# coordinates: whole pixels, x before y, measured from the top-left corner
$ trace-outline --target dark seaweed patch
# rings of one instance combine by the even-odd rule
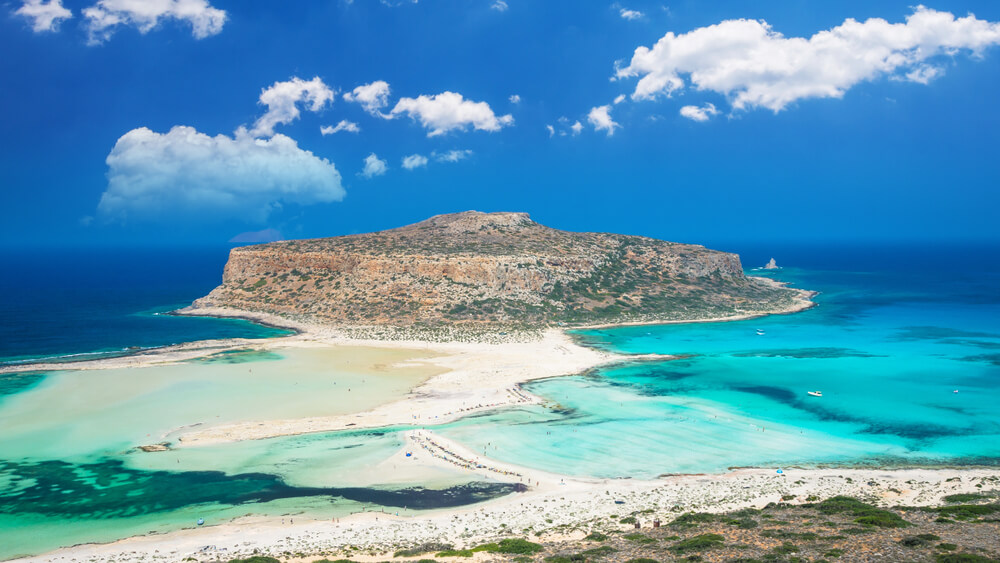
[[[11,514],[29,513],[70,518],[115,518],[163,512],[205,503],[236,505],[264,502],[285,498],[320,497],[341,498],[362,503],[423,509],[452,507],[479,502],[511,493],[516,489],[513,484],[474,482],[445,489],[430,489],[419,487],[392,489],[353,487],[297,487],[288,485],[275,475],[260,473],[230,475],[215,471],[149,471],[126,468],[119,459],[79,465],[55,460],[33,463],[0,461],[0,474],[9,484],[0,494],[0,513]]]
[[[803,359],[826,359],[849,358],[861,358],[884,357],[857,350],[847,348],[827,347],[812,347],[809,348],[775,349],[755,350],[742,352],[731,354],[736,357],[773,357]]]
[[[281,355],[267,350],[241,349],[219,352],[205,357],[192,360],[193,363],[210,364],[239,364],[260,361],[270,361],[283,359]]]
[[[936,425],[928,423],[922,424],[911,424],[888,422],[875,422],[871,420],[824,408],[814,401],[803,401],[797,395],[786,389],[772,386],[745,386],[732,388],[738,391],[760,395],[809,413],[824,421],[840,422],[857,424],[862,426],[862,433],[870,434],[893,435],[912,440],[923,441],[946,436],[954,436],[971,435],[982,432],[967,428],[958,428]]]
[[[983,354],[964,357],[960,360],[970,362],[979,362],[988,363],[994,366],[1000,367],[1000,352],[995,354]]]
[[[26,390],[41,382],[45,376],[45,372],[14,372],[8,373],[0,374],[0,397],[7,395],[12,395]]]
[[[1000,334],[962,330],[944,327],[930,326],[909,326],[901,328],[896,337],[899,340],[930,340],[982,338],[996,339],[1000,339]]]
[[[741,386],[737,387],[733,387],[734,390],[746,393],[754,394],[766,397],[777,401],[786,404],[799,408],[800,403],[797,399],[794,393],[786,389],[770,386]]]
[[[995,350],[1000,350],[1000,342],[969,339],[945,339],[940,342],[944,344],[975,347],[984,349]]]

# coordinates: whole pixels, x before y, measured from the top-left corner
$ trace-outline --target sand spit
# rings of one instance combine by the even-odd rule
[[[542,399],[521,388],[520,384],[528,381],[581,373],[599,366],[624,361],[663,360],[672,358],[664,355],[625,356],[582,347],[561,331],[550,329],[534,340],[501,344],[461,342],[435,343],[408,341],[391,342],[347,340],[335,334],[312,331],[306,333],[314,340],[293,342],[293,345],[342,345],[383,346],[428,351],[434,355],[422,362],[447,370],[416,387],[406,398],[357,414],[301,419],[257,421],[222,425],[169,435],[177,447],[199,446],[220,443],[318,432],[403,425],[431,425],[449,422],[471,413],[519,405],[542,403]]]

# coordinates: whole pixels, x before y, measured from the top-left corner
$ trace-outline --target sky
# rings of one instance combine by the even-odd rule
[[[567,230],[620,232],[693,243],[1000,241],[1000,104],[1000,4],[992,0],[938,0],[919,7],[909,1],[861,0],[646,1],[404,0],[5,0],[0,12],[0,247],[203,244],[331,236],[385,229],[456,211],[524,211],[543,224]]]

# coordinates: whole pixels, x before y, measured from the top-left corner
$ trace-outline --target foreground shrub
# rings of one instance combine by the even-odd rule
[[[440,552],[452,550],[454,546],[450,544],[437,542],[430,542],[422,544],[410,548],[400,549],[394,553],[394,557],[411,557],[433,552]]]
[[[669,549],[678,553],[684,553],[692,551],[699,551],[722,546],[724,541],[724,536],[717,534],[702,534],[678,542]]]
[[[931,510],[945,517],[961,520],[971,520],[976,519],[981,516],[985,516],[1000,511],[1000,505],[995,504],[983,505],[958,505],[935,508]]]
[[[600,547],[586,550],[582,552],[582,555],[589,557],[603,557],[611,554],[617,552],[615,548],[608,546],[602,546]]]
[[[496,552],[506,554],[532,555],[544,549],[541,545],[522,539],[504,539],[499,542]]]
[[[851,497],[843,496],[835,496],[823,501],[816,505],[816,509],[820,512],[826,514],[848,513],[855,516],[854,522],[864,525],[885,528],[901,528],[911,525],[895,513],[872,506]]]
[[[704,523],[710,523],[716,521],[716,515],[705,513],[684,513],[676,518],[670,525],[680,527],[693,526]]]
[[[954,494],[943,497],[943,500],[948,503],[965,503],[988,498],[985,495],[973,493],[962,493],[960,494]]]

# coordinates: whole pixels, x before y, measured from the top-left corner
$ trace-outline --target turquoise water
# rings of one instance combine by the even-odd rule
[[[549,400],[548,404],[472,416],[435,430],[497,459],[556,472],[583,476],[647,478],[669,473],[718,472],[736,466],[947,464],[998,464],[1000,453],[1000,252],[951,257],[948,270],[929,268],[939,255],[889,264],[876,255],[851,256],[839,269],[787,269],[771,274],[797,286],[821,291],[814,310],[741,322],[632,327],[577,332],[575,336],[584,344],[621,352],[682,355],[680,360],[617,365],[576,376],[533,382],[526,387]],[[135,440],[175,426],[170,405],[200,409],[192,421],[220,415],[244,419],[238,411],[214,410],[208,397],[185,401],[179,382],[199,379],[196,369],[215,369],[216,375],[263,374],[282,365],[282,354],[240,351],[180,366],[182,378],[157,370],[137,371],[106,394],[108,425],[93,416],[76,425],[66,409],[50,414],[25,407],[19,416],[0,425],[0,501],[0,559],[87,541],[108,541],[131,535],[189,527],[201,516],[211,524],[250,514],[338,516],[369,506],[414,510],[467,504],[510,493],[512,487],[475,480],[452,470],[408,472],[399,428],[304,435],[147,454],[127,449]],[[95,372],[71,378],[57,372],[0,375],[0,417],[63,383],[74,395],[100,392],[104,375]],[[50,341],[22,351],[9,345],[6,358],[66,351],[73,334],[61,333]],[[129,338],[130,331],[117,329],[76,342],[78,352],[99,351],[114,339]],[[114,430],[115,413],[148,412],[141,427]],[[147,388],[172,395],[162,412],[142,408]],[[307,380],[299,368],[291,384],[329,391],[321,374]],[[59,438],[33,447],[29,423]],[[177,334],[155,330],[150,339],[173,340]],[[200,338],[216,330],[201,324],[192,334]],[[112,308],[111,320],[126,309]],[[269,404],[250,407],[265,413]]]
[[[822,291],[816,308],[801,313],[737,322],[633,327],[577,332],[577,339],[589,345],[625,353],[656,353],[684,355],[682,360],[617,366],[580,376],[535,382],[526,387],[556,404],[555,408],[534,407],[463,420],[442,430],[444,434],[499,459],[562,473],[606,477],[654,477],[661,474],[723,471],[730,467],[835,464],[996,464],[1000,459],[1000,279],[988,270],[957,277],[953,272],[827,272],[789,269],[774,275],[798,286]],[[821,390],[822,398],[806,394]]]
[[[446,471],[421,476],[419,481],[391,471],[394,463],[405,464],[399,432],[359,431],[330,434],[318,434],[227,444],[216,447],[144,454],[124,452],[83,461],[43,460],[0,460],[0,559],[40,553],[59,547],[85,542],[108,541],[153,531],[161,533],[194,526],[196,520],[203,517],[209,526],[246,515],[293,516],[304,513],[314,518],[338,517],[373,507],[412,515],[413,511],[465,505],[512,493],[513,485],[474,480]],[[371,468],[381,463],[389,463],[386,482],[370,483]]]

